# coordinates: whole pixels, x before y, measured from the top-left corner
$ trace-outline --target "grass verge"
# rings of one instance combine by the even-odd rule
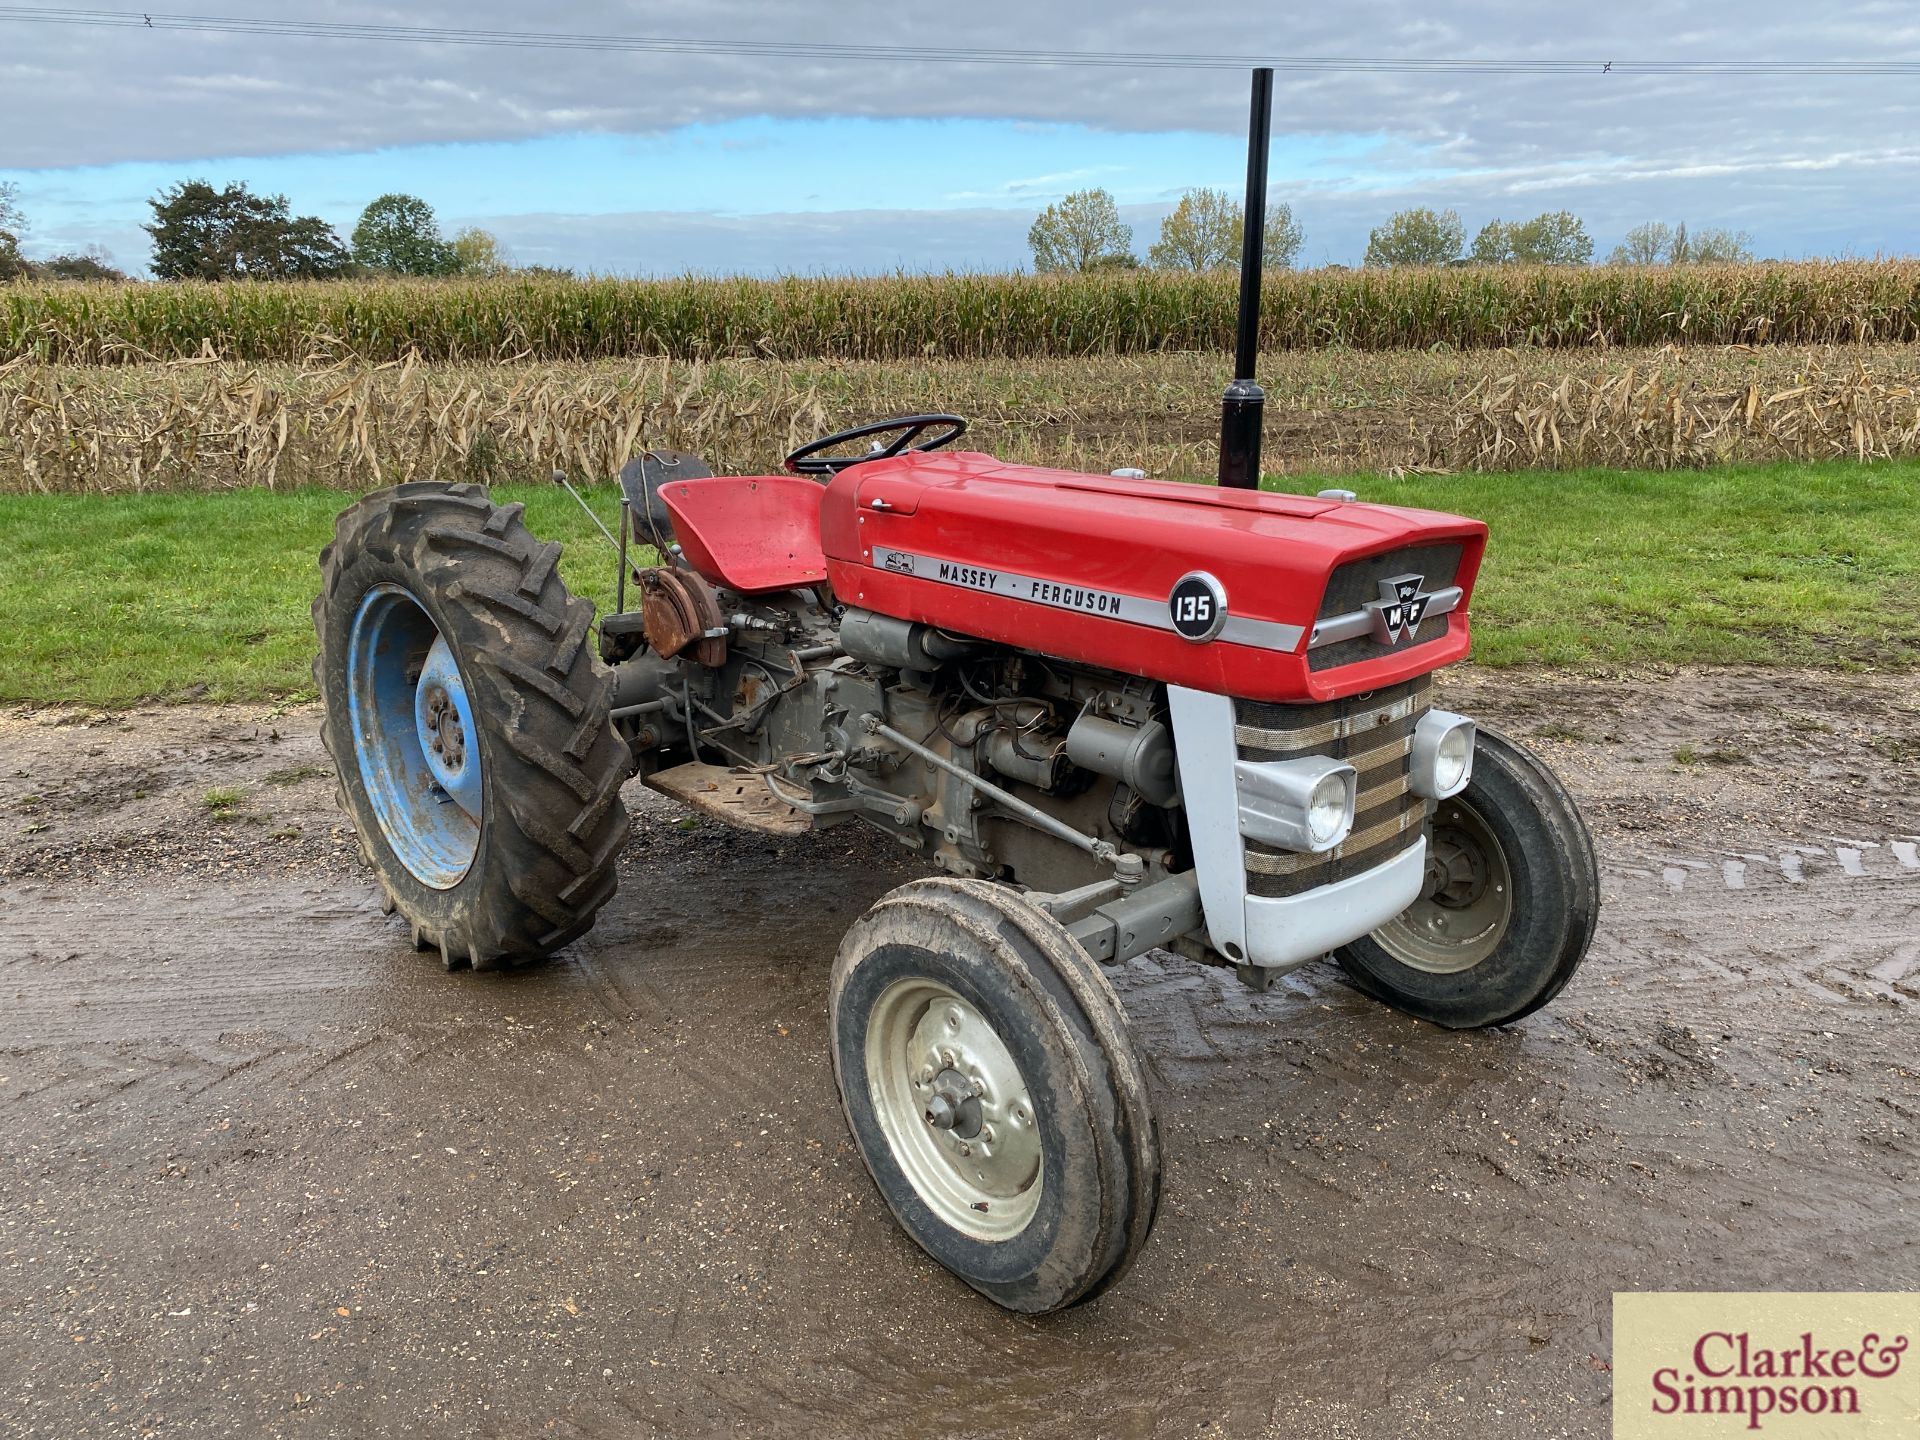
[[[1487,519],[1493,539],[1474,605],[1477,661],[1488,664],[1738,663],[1906,667],[1920,661],[1920,611],[1910,592],[1920,569],[1920,464],[1832,462],[1658,473],[1606,471],[1344,478],[1364,499],[1455,511]],[[316,557],[345,498],[338,491],[237,491],[205,495],[0,496],[0,701],[121,706],[144,700],[306,698],[313,641],[307,609],[317,581]],[[495,495],[525,502],[531,528],[568,546],[561,568],[571,585],[604,606],[611,596],[612,554],[562,491],[500,486]],[[1284,488],[1311,493],[1318,481],[1290,476]],[[594,493],[604,515],[614,513],[611,490]]]

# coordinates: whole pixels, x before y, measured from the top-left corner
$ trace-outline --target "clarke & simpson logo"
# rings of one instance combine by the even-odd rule
[[[1758,1432],[1775,1437],[1920,1436],[1920,1383],[1906,1354],[1920,1316],[1920,1294],[1632,1294],[1614,1295],[1614,1423],[1616,1440],[1740,1435]]]
[[[1694,1341],[1687,1365],[1662,1367],[1653,1374],[1651,1411],[1657,1415],[1691,1414],[1743,1416],[1749,1430],[1760,1430],[1770,1415],[1860,1415],[1862,1384],[1891,1378],[1899,1371],[1909,1339],[1905,1334],[1885,1340],[1877,1333],[1865,1333],[1854,1346],[1816,1346],[1813,1331],[1803,1331],[1795,1345],[1778,1349],[1757,1346],[1748,1332],[1709,1331]]]

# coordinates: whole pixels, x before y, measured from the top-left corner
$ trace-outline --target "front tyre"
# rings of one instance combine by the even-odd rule
[[[497,968],[543,958],[586,931],[615,888],[614,864],[629,823],[618,796],[631,756],[609,720],[610,679],[585,644],[594,607],[569,595],[555,568],[561,547],[536,541],[521,522],[521,505],[494,506],[482,486],[418,482],[371,494],[338,516],[334,541],[321,554],[322,589],[312,608],[319,644],[313,675],[324,706],[322,737],[339,777],[338,794],[392,907],[412,923],[416,946],[438,949],[447,965]]]
[[[1539,759],[1506,737],[1482,727],[1478,733],[1472,778],[1462,793],[1438,803],[1428,829],[1428,865],[1423,895],[1392,921],[1335,953],[1355,987],[1411,1015],[1452,1029],[1509,1024],[1548,1003],[1566,984],[1586,954],[1598,919],[1599,881],[1592,839],[1570,795]]]
[[[834,1068],[851,1131],[882,1196],[912,1240],[974,1288],[1011,1310],[1042,1314],[1091,1298],[1119,1279],[1150,1234],[1161,1184],[1157,1130],[1139,1063],[1117,999],[1095,963],[1057,921],[1005,888],[971,880],[929,879],[909,883],[884,897],[848,932],[835,962],[829,994]]]

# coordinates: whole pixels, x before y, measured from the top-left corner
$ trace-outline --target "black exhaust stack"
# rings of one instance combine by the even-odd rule
[[[1255,489],[1259,488],[1264,394],[1254,378],[1259,348],[1259,330],[1273,75],[1272,68],[1255,68],[1253,73],[1236,347],[1235,376],[1223,396],[1218,480],[1222,488]]]

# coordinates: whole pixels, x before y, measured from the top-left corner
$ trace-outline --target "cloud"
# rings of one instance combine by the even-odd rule
[[[34,167],[230,154],[237,138],[259,153],[524,137],[565,125],[633,132],[756,115],[964,116],[1083,122],[1124,131],[1195,129],[1237,133],[1244,125],[1244,87],[1232,72],[1021,67],[570,50],[538,50],[4,24],[8,165]],[[1542,7],[1519,0],[1362,0],[1336,7],[1252,7],[1220,0],[1125,8],[1098,0],[983,0],[966,11],[964,43],[988,47],[1476,58],[1877,57],[1914,45],[1917,29],[1877,6],[1852,11],[1773,0],[1689,5],[1686,30],[1649,37],[1639,6]],[[1823,134],[1853,138],[1874,112],[1913,112],[1903,79],[1506,75],[1282,74],[1277,82],[1276,124],[1283,131],[1386,130],[1412,138],[1453,137],[1494,165],[1531,146],[1584,149],[1603,127],[1620,150],[1654,156],[1708,134],[1751,140],[1790,132],[1809,143],[1805,108],[1824,104]],[[709,0],[528,9],[496,0],[425,0],[403,6],[351,2],[330,8],[328,19],[369,23],[928,46],[954,44],[954,13],[945,8],[845,0],[826,11],[767,0]],[[304,17],[303,8],[276,0],[249,8],[254,18]]]
[[[0,25],[0,164],[19,171],[149,160],[190,168],[205,156],[376,152],[417,145],[517,141],[573,130],[643,137],[760,117],[983,118],[1044,127],[1069,122],[1130,136],[1189,131],[1236,138],[1245,128],[1244,81],[1234,72],[1058,68],[537,49]],[[1454,204],[1472,216],[1573,205],[1600,237],[1655,214],[1751,227],[1765,248],[1912,248],[1920,102],[1909,77],[1606,76],[1281,72],[1274,118],[1278,136],[1369,136],[1347,174],[1275,175],[1305,213],[1309,255],[1353,260],[1383,201]],[[1810,6],[1786,0],[1707,0],[1664,31],[1642,6],[1541,6],[1516,0],[1355,0],[1339,6],[1246,6],[1238,0],[1123,6],[1104,0],[981,0],[965,9],[961,41],[981,47],[1471,58],[1873,58],[1916,54],[1920,32],[1910,5]],[[768,0],[655,0],[529,9],[495,0],[340,1],[326,17],[340,22],[934,47],[957,43],[955,10],[867,0],[811,8]],[[1002,211],[1109,178],[1062,158],[1009,179],[963,174],[934,189],[903,261],[944,264],[1001,251]],[[611,268],[630,252],[597,217],[565,214],[598,203],[626,210],[615,175],[540,219],[554,245]],[[765,220],[749,269],[778,267],[777,241],[810,256],[824,229],[795,217]],[[884,210],[848,209],[840,237],[870,257],[897,241],[861,233]],[[814,184],[825,204],[891,203],[881,174],[871,190]],[[729,234],[702,221],[675,220],[688,245]],[[254,18],[306,16],[286,0],[249,7]],[[1124,201],[1164,193],[1159,185],[1120,193]],[[577,248],[592,233],[605,248]]]
[[[944,197],[947,201],[1001,203],[1013,199],[1049,200],[1065,193],[1070,189],[1083,188],[1096,184],[1103,177],[1124,173],[1124,167],[1113,165],[1094,165],[1007,181],[987,189],[948,192]]]

